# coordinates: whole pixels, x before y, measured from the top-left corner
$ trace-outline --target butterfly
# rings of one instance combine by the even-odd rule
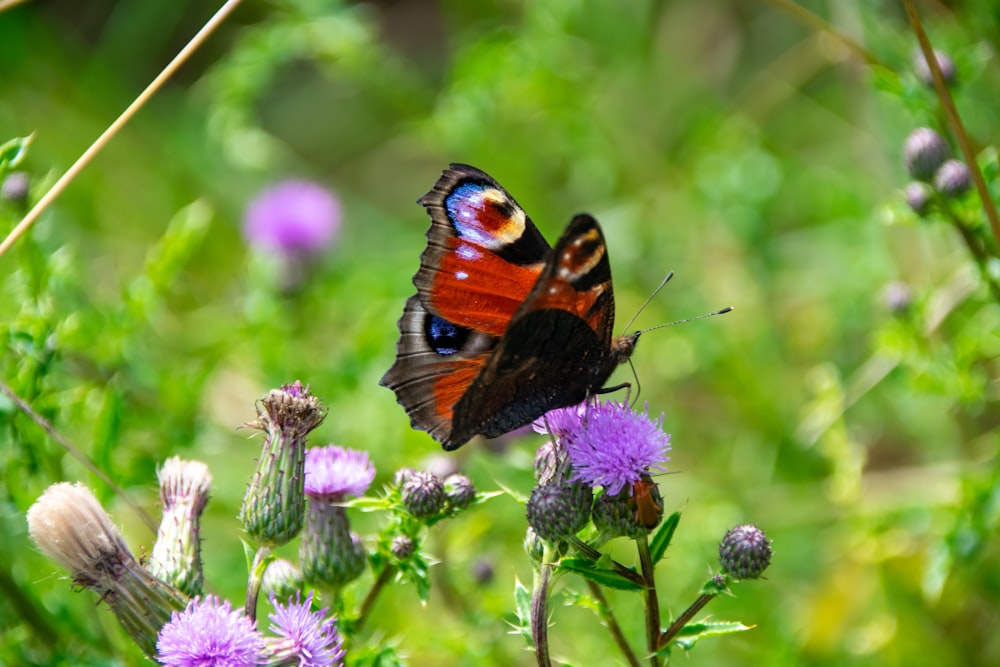
[[[452,163],[429,192],[419,199],[431,218],[427,245],[413,281],[418,293],[408,299],[398,323],[400,334],[395,362],[379,382],[394,391],[415,429],[426,431],[447,450],[454,450],[476,435],[496,437],[530,423],[552,409],[574,405],[600,392],[614,369],[632,355],[640,333],[614,337],[614,297],[606,243],[598,222],[587,213],[574,216],[553,248],[510,194],[485,172],[468,165]]]

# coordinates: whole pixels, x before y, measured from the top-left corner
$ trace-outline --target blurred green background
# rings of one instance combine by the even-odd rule
[[[699,643],[688,659],[692,665],[1000,665],[1000,554],[997,547],[1000,317],[955,231],[939,221],[918,219],[903,203],[902,139],[916,126],[941,124],[938,100],[911,72],[915,41],[900,2],[800,2],[869,52],[875,66],[780,3],[727,0],[384,1],[248,0],[65,192],[31,232],[0,260],[3,380],[155,515],[155,465],[173,454],[207,461],[216,479],[204,531],[209,590],[239,602],[246,582],[237,512],[259,445],[236,427],[254,418],[254,401],[272,387],[300,378],[330,409],[312,441],[368,450],[378,470],[375,490],[401,465],[422,466],[441,453],[377,382],[393,360],[399,318],[429,222],[416,202],[451,161],[473,163],[502,182],[552,241],[577,211],[597,216],[609,240],[620,328],[670,269],[677,275],[636,321],[644,328],[731,305],[730,315],[648,333],[633,357],[644,400],[672,433],[671,474],[659,478],[667,511],[683,509],[683,520],[658,578],[664,617],[687,608],[716,560],[718,540],[734,524],[755,521],[775,542],[767,580],[742,584],[706,609],[711,616],[757,626],[747,633]],[[0,14],[0,140],[36,133],[25,164],[34,202],[214,12],[213,2],[28,1]],[[73,594],[64,573],[34,550],[26,534],[24,511],[52,481],[81,479],[97,491],[137,553],[150,552],[153,535],[113,493],[4,398],[0,398],[0,587],[0,664],[139,664],[143,659],[92,593]],[[532,568],[523,553],[524,507],[503,495],[433,530],[425,548],[440,560],[429,605],[421,607],[411,586],[390,589],[366,630],[369,644],[390,643],[413,665],[531,665],[535,659],[509,630],[515,577],[530,582]],[[281,290],[275,263],[247,248],[240,227],[245,206],[263,187],[292,176],[328,185],[343,205],[341,237],[294,294]],[[998,133],[1000,14],[991,0],[920,4],[930,37],[959,67],[956,101],[971,134],[985,147]],[[552,653],[572,665],[624,664],[598,619],[560,594],[581,586],[565,578],[553,601]],[[485,491],[505,485],[527,495],[536,435],[493,447],[475,441],[449,457]],[[643,620],[637,598],[609,596],[633,645],[642,646]],[[0,231],[12,228],[26,210],[19,202],[2,201]],[[909,306],[887,304],[885,289],[904,282]],[[370,534],[380,517],[354,513],[355,528]],[[473,575],[485,562],[493,569],[486,582]],[[350,595],[364,596],[369,576]],[[611,381],[632,379],[625,367]]]

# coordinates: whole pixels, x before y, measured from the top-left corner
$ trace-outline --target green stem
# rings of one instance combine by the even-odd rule
[[[584,579],[591,593],[597,602],[597,611],[600,617],[609,629],[616,644],[622,652],[631,667],[640,667],[639,659],[629,645],[600,587],[594,582],[588,579]]]
[[[976,234],[946,203],[942,201],[942,207],[953,224],[959,232],[977,265],[983,278],[987,283],[995,299],[1000,303],[1000,286],[989,270],[990,253],[985,241]]]
[[[358,618],[355,624],[355,632],[359,632],[371,611],[376,601],[378,596],[394,575],[397,569],[394,565],[386,565],[379,574],[366,596],[361,605]]]
[[[945,81],[931,43],[924,29],[918,12],[912,0],[903,0],[907,15],[918,41],[921,51],[931,73],[935,91],[944,109],[951,128],[956,138],[968,167],[995,240],[1000,244],[1000,215],[991,197],[984,177],[977,163],[971,141],[959,115],[949,89]]]
[[[548,625],[547,610],[548,589],[551,577],[551,558],[554,554],[552,548],[546,544],[544,551],[543,561],[535,571],[534,575],[531,605],[531,629],[538,667],[552,667],[548,644],[547,629]]]
[[[659,636],[658,647],[662,648],[668,645],[669,643],[702,608],[718,594],[703,594],[684,612]]]
[[[660,621],[658,600],[655,581],[655,572],[647,537],[645,535],[635,540],[638,549],[644,584],[644,600],[646,608],[647,647],[649,651],[650,667],[660,667],[660,660],[656,654],[660,632]]]
[[[250,569],[245,607],[245,616],[253,621],[256,621],[256,616],[259,593],[262,582],[263,576],[270,562],[271,551],[270,547],[260,545],[255,553],[253,562]]]
[[[587,557],[594,561],[600,560],[603,556],[599,551],[577,537],[573,536],[568,539],[568,543],[572,545],[575,549]],[[612,568],[619,574],[636,584],[641,585],[645,585],[646,581],[643,576],[631,569],[611,559]]]

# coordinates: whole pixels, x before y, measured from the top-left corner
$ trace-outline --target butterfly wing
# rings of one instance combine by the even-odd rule
[[[456,448],[474,435],[497,436],[529,423],[549,410],[575,404],[601,389],[615,367],[630,355],[635,343],[635,337],[613,338],[614,304],[610,266],[603,234],[596,220],[588,215],[578,215],[571,222],[556,245],[536,283],[514,315],[506,332],[488,358],[485,366],[455,406],[451,436],[443,444],[446,449]]]
[[[432,220],[421,265],[413,280],[418,294],[408,300],[398,325],[401,333],[395,362],[380,382],[393,390],[410,417],[413,428],[425,430],[442,443],[451,441],[453,408],[483,368],[516,312],[536,282],[551,251],[547,242],[518,204],[492,177],[469,165],[453,164],[418,202],[425,206]]]

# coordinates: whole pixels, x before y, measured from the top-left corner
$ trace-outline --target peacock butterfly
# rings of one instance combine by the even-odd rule
[[[379,382],[393,390],[415,429],[425,430],[447,450],[455,450],[477,434],[493,438],[527,424],[553,409],[576,404],[600,391],[613,370],[631,356],[640,333],[614,337],[614,304],[611,273],[604,236],[596,220],[586,213],[574,216],[553,249],[511,195],[489,175],[469,165],[451,164],[430,191],[419,199],[431,218],[428,243],[413,281],[418,293],[408,299],[398,325],[400,332],[396,360]]]

